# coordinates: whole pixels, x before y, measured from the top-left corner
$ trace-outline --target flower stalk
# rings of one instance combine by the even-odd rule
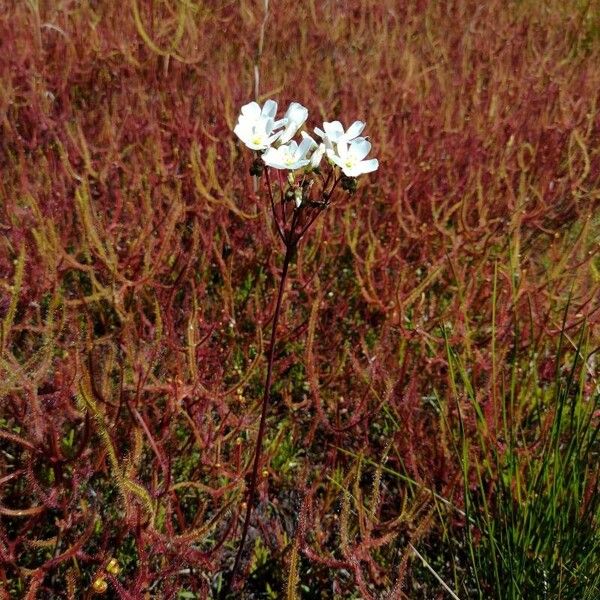
[[[289,266],[296,248],[296,244],[288,244],[285,252],[273,321],[268,356],[268,364],[258,432],[254,453],[254,458],[251,477],[246,502],[246,508],[241,537],[233,568],[226,589],[235,583],[235,577],[237,573],[243,552],[248,532],[254,500],[256,494],[259,469],[261,460],[263,440],[266,428],[266,417],[268,409],[272,380],[274,357],[277,338],[277,329]],[[229,589],[224,592],[228,593]]]

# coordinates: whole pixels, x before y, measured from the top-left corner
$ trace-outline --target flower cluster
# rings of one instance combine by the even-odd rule
[[[313,131],[321,141],[317,141],[305,131],[301,132],[302,139],[299,143],[292,139],[308,119],[308,110],[297,102],[292,102],[282,119],[276,119],[277,102],[267,99],[262,108],[255,102],[250,102],[242,107],[234,132],[248,148],[261,152],[262,161],[269,167],[277,169],[295,171],[301,169],[308,171],[319,169],[325,155],[332,166],[340,168],[345,177],[352,178],[374,171],[378,168],[378,159],[365,159],[371,149],[371,143],[364,137],[360,137],[366,123],[356,120],[346,131],[339,121],[325,122],[322,129],[317,127]]]

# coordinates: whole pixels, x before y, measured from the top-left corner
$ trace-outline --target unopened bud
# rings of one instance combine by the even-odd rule
[[[340,181],[342,189],[346,191],[351,194],[355,192],[357,188],[357,182],[356,178],[347,176],[343,174]]]
[[[255,158],[249,170],[250,174],[257,177],[261,177],[263,173],[264,169],[264,164],[262,160],[263,159],[256,157],[258,158]]]

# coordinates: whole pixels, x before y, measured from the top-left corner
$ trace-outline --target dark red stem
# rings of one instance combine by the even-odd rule
[[[256,441],[252,474],[247,499],[247,503],[244,522],[239,546],[233,568],[220,597],[225,598],[235,580],[243,552],[247,536],[252,512],[252,508],[256,492],[263,440],[265,433],[266,421],[272,378],[277,329],[285,286],[290,263],[295,249],[295,243],[287,243],[274,315],[268,357],[268,365],[258,433]]]

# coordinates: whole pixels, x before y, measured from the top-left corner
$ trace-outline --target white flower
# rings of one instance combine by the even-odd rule
[[[308,118],[308,110],[300,104],[296,102],[292,102],[289,106],[285,114],[283,119],[275,123],[276,128],[281,124],[286,127],[283,131],[279,140],[281,144],[288,143]]]
[[[338,121],[334,121],[332,122],[324,122],[323,127],[324,131],[319,128],[315,128],[315,133],[321,137],[328,150],[332,148],[332,144],[340,142],[349,142],[358,137],[365,127],[365,123],[361,121],[355,121],[345,132],[342,123]]]
[[[272,143],[280,137],[281,132],[274,133],[276,123],[274,120],[277,109],[277,103],[272,100],[267,100],[262,108],[255,102],[251,102],[243,106],[235,128],[234,132],[244,143],[248,147],[254,150],[263,150],[270,147]]]
[[[234,133],[242,140],[247,147],[253,150],[264,150],[270,147],[279,137],[281,132],[273,133],[273,119],[260,119],[257,123],[253,124],[246,122],[239,122],[234,129]]]
[[[294,140],[286,145],[282,145],[277,148],[270,147],[262,156],[263,161],[269,166],[278,169],[286,169],[293,170],[301,168],[307,165],[310,161],[306,156],[311,146],[311,140],[304,139],[299,146]]]
[[[371,149],[371,145],[369,141],[361,137],[355,138],[348,147],[348,142],[344,140],[337,142],[337,153],[332,149],[327,149],[327,154],[330,160],[341,168],[345,175],[351,177],[356,177],[362,174],[374,171],[378,168],[379,164],[377,159],[363,160],[367,155]]]

